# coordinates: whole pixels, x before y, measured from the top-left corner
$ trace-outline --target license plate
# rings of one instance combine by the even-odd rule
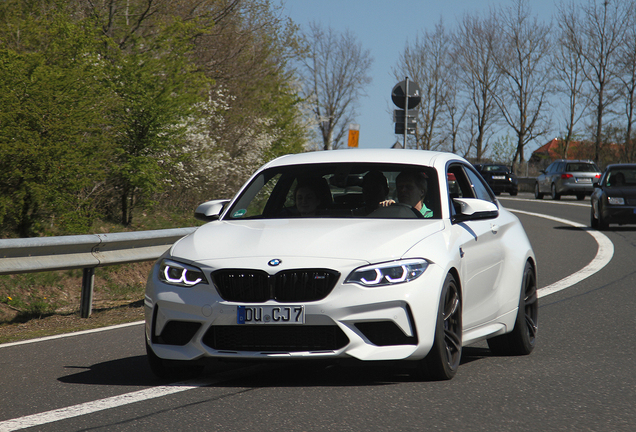
[[[504,176],[492,176],[492,179],[497,180],[503,180],[507,178]]]
[[[580,183],[591,183],[592,181],[592,179],[590,178],[577,178],[577,181]]]
[[[237,324],[305,324],[305,311],[303,305],[291,306],[268,306],[238,306],[237,311]]]

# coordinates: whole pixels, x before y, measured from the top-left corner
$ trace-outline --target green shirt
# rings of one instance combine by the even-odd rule
[[[432,218],[433,216],[433,211],[427,208],[423,202],[422,205],[422,209],[421,207],[420,212],[424,217],[425,218]]]

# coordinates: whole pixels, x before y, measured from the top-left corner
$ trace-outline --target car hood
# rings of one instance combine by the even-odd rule
[[[610,196],[629,198],[636,198],[636,187],[631,186],[627,186],[619,187],[613,186],[615,187],[606,187],[605,189],[606,193]]]
[[[444,225],[441,220],[333,219],[272,219],[270,220],[218,221],[206,224],[174,244],[170,252],[172,256],[193,262],[215,261],[222,259],[237,259],[261,257],[269,259],[287,257],[308,257],[378,262],[402,258],[414,245],[433,234],[442,230]]]

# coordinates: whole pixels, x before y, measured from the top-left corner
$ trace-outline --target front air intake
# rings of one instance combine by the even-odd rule
[[[213,349],[225,351],[289,352],[299,352],[334,351],[342,348],[348,344],[349,340],[338,326],[295,326],[269,325],[238,325],[236,326],[211,326],[204,336],[202,342]]]

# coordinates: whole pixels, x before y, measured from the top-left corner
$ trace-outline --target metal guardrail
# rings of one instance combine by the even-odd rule
[[[156,260],[177,240],[194,231],[195,227],[186,228],[120,233],[99,234],[19,239],[0,239],[0,275],[83,268],[83,273],[80,314],[84,319],[90,316],[92,308],[94,269],[101,266]]]

